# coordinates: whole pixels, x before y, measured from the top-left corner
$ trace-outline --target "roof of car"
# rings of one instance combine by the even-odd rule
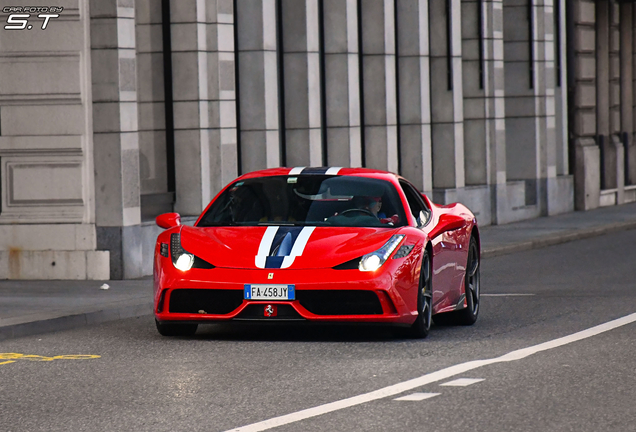
[[[350,175],[365,176],[377,178],[396,178],[395,174],[386,171],[366,168],[329,167],[279,167],[255,171],[245,174],[240,177],[241,179],[263,177],[270,176],[293,175]]]

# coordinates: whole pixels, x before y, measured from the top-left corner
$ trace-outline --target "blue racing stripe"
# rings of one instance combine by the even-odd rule
[[[301,174],[325,175],[329,169],[331,167],[307,167],[302,170]]]

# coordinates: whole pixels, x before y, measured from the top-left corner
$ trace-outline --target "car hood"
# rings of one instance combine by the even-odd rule
[[[194,227],[184,226],[181,231],[181,243],[183,248],[217,267],[249,269],[268,268],[312,269],[333,267],[378,249],[384,245],[398,229],[376,228],[321,227],[269,226],[241,227]]]

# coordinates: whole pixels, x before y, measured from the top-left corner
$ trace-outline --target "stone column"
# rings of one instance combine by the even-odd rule
[[[542,14],[543,6],[534,5],[535,0],[527,0],[522,3],[504,3],[504,35],[505,57],[506,110],[507,174],[508,179],[522,181],[525,185],[525,200],[522,204],[525,217],[539,216],[546,209],[545,196],[545,188],[540,180],[546,178],[547,148],[546,144],[545,77],[545,48],[544,35],[539,33],[539,25],[544,25]]]
[[[358,35],[357,4],[356,0],[323,0],[325,47],[326,125],[328,156],[327,165],[359,167],[362,163],[361,152],[360,89],[359,82]]]
[[[555,21],[553,0],[544,0],[543,5],[539,4],[534,6],[535,18],[535,42],[536,58],[535,62],[536,80],[535,91],[536,111],[539,134],[540,167],[538,172],[540,201],[544,203],[541,208],[542,214],[553,215],[573,211],[574,207],[573,185],[571,177],[565,176],[558,176],[558,135],[562,132],[557,124],[556,99],[557,88],[556,63],[555,55],[561,52],[554,47],[558,38],[555,35]]]
[[[162,14],[162,0],[135,0],[135,29],[136,35],[137,89],[139,136],[141,215],[142,219],[150,219],[156,217],[159,213],[171,211],[174,198],[168,190],[168,163],[173,163],[167,159],[166,118],[164,88],[164,64]]]
[[[362,60],[363,70],[361,76],[363,83],[363,88],[365,140],[364,144],[365,160],[365,166],[394,172],[398,172],[397,110],[396,87],[395,34],[394,0],[366,0],[362,2]]]
[[[511,220],[510,214],[513,204],[509,198],[507,187],[506,160],[506,141],[504,59],[504,28],[503,5],[502,0],[484,1],[484,43],[485,47],[484,70],[485,116],[487,161],[488,165],[487,176],[487,183],[491,185],[494,195],[491,199],[493,203],[491,217],[493,223],[504,223]]]
[[[175,147],[176,189],[175,211],[188,215],[198,215],[225,183],[236,175],[236,122],[235,115],[233,14],[231,0],[225,0],[212,3],[171,1],[171,25]]]
[[[633,79],[632,83],[633,119],[632,124],[634,128],[634,133],[631,139],[627,154],[625,156],[628,162],[629,172],[625,174],[628,185],[636,185],[636,7],[632,6],[632,73]]]
[[[629,176],[632,171],[636,172],[630,160],[630,155],[635,152],[634,139],[634,88],[633,84],[634,70],[633,60],[634,50],[634,44],[633,40],[634,30],[634,22],[633,18],[634,8],[632,3],[620,3],[620,15],[621,19],[620,26],[620,51],[621,79],[620,83],[621,113],[621,127],[622,131],[621,138],[623,142],[625,163],[623,164],[624,178],[622,186],[631,184],[634,179]]]
[[[433,188],[438,189],[455,189],[464,187],[464,142],[462,73],[461,0],[429,1],[430,39],[431,107],[433,170]],[[442,191],[435,199],[446,202],[445,196]]]
[[[572,74],[574,82],[570,83],[574,88],[573,124],[570,125],[573,137],[575,149],[575,206],[577,210],[586,210],[595,208],[599,206],[600,189],[600,154],[599,147],[595,145],[597,122],[597,88],[595,30],[595,3],[591,0],[579,0],[574,3],[573,19],[574,35],[573,45],[575,61],[571,67],[575,68]]]
[[[110,261],[111,279],[141,277],[140,204],[139,149],[135,38],[135,14],[134,3],[113,0],[103,1],[91,1],[91,46],[93,111],[95,186],[95,218],[97,226],[97,248],[110,250]]]
[[[479,185],[487,183],[488,172],[486,122],[486,104],[484,56],[485,43],[482,45],[483,22],[479,19],[484,11],[478,10],[482,5],[482,1],[476,0],[462,0],[462,51],[463,55],[462,62],[464,109],[465,179],[466,185]],[[493,43],[491,38],[488,43]]]
[[[208,22],[207,37],[211,42],[208,48],[208,90],[211,101],[210,106],[211,149],[210,154],[211,188],[211,196],[215,196],[223,187],[234,179],[239,174],[237,139],[237,127],[235,67],[235,54],[234,37],[236,18],[232,0],[216,0],[216,9],[212,2],[209,6],[206,13]]]
[[[612,200],[616,204],[622,204],[624,201],[624,150],[622,133],[623,129],[622,125],[621,104],[622,92],[627,90],[621,87],[622,75],[623,71],[621,65],[621,34],[620,30],[622,23],[621,10],[618,2],[610,1],[610,78],[609,90],[610,106],[611,161],[606,161],[606,169],[611,162],[613,173],[605,176],[611,182],[607,185],[616,190]]]
[[[277,60],[276,0],[251,0],[249,1],[238,1],[236,14],[237,20],[238,32],[239,81],[240,133],[242,173],[259,169],[280,166],[278,65]]]
[[[568,90],[567,85],[568,68],[574,68],[574,64],[569,66],[567,56],[568,45],[573,42],[568,41],[566,15],[567,17],[566,0],[553,0],[553,8],[555,17],[554,21],[555,25],[554,34],[555,66],[555,74],[557,81],[555,88],[556,124],[556,166],[557,176],[564,176],[569,175],[569,155],[568,151],[569,143],[568,106],[567,94]]]
[[[462,47],[463,59],[462,63],[464,108],[464,144],[466,185],[471,186],[470,193],[464,194],[463,200],[479,217],[480,225],[498,221],[496,208],[503,205],[503,201],[497,201],[497,185],[505,186],[505,124],[503,120],[505,115],[503,69],[503,18],[501,1],[462,0]]]
[[[321,112],[319,33],[319,0],[282,0],[282,37],[285,86],[285,105],[286,162],[287,166],[323,166],[322,155]]]
[[[596,89],[597,105],[597,141],[600,147],[602,168],[601,177],[601,189],[607,189],[615,187],[617,178],[613,175],[616,171],[614,147],[610,135],[611,131],[610,112],[611,107],[610,92],[610,18],[610,0],[596,2],[596,69],[597,85]]]
[[[432,174],[430,88],[429,35],[428,0],[402,0],[397,3],[398,38],[397,42],[398,50],[399,110],[399,118],[401,169],[401,174],[410,180],[421,191],[433,192]]]

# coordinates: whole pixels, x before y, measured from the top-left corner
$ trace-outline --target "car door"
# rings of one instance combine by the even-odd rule
[[[456,275],[456,267],[453,253],[455,243],[452,237],[444,233],[432,240],[433,254],[432,264],[433,309],[434,312],[441,308],[448,307],[452,301],[453,294],[452,289],[453,281]],[[432,211],[428,207],[415,187],[404,181],[400,181],[401,186],[407,200],[411,212],[418,223],[418,228],[423,229],[436,222],[433,218]]]

